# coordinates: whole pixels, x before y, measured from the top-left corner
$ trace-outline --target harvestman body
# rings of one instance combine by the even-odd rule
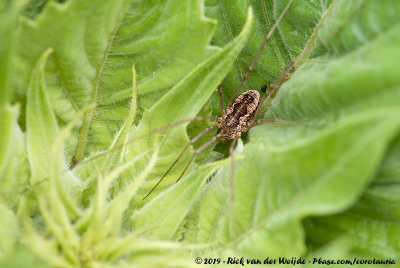
[[[290,6],[293,0],[290,0],[281,14],[267,35],[242,80],[229,102],[226,110],[223,109],[223,97],[221,85],[217,86],[220,96],[220,101],[221,117],[216,118],[218,124],[212,126],[206,129],[190,140],[190,141],[174,162],[157,183],[143,199],[146,199],[154,190],[171,170],[183,155],[185,151],[201,137],[206,133],[214,129],[220,129],[220,132],[197,149],[193,154],[177,181],[180,180],[196,156],[207,147],[220,138],[223,143],[227,140],[233,140],[230,146],[231,168],[231,196],[233,202],[234,182],[233,178],[234,174],[233,149],[236,142],[241,136],[242,133],[247,131],[254,126],[262,123],[275,122],[277,119],[266,119],[255,121],[262,103],[272,90],[284,81],[287,74],[293,70],[294,65],[294,61],[289,63],[278,77],[268,88],[265,84],[261,90],[266,93],[261,99],[259,92],[255,90],[248,90],[239,95],[232,104],[232,99],[238,92],[244,83],[259,57],[262,51],[274,32],[279,23]],[[193,120],[199,120],[207,118],[193,118]]]
[[[240,138],[242,132],[247,132],[253,124],[254,120],[254,116],[260,100],[260,95],[258,91],[252,90],[248,90],[237,97],[233,104],[226,109],[222,111],[222,117],[220,117],[216,120],[219,122],[218,127],[222,131],[218,134],[221,136],[221,141],[224,142],[228,139],[236,139]]]

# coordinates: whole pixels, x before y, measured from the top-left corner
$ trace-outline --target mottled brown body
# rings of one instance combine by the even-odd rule
[[[249,130],[253,123],[255,114],[260,101],[260,95],[258,91],[254,90],[248,90],[243,93],[237,97],[233,104],[228,107],[227,109],[222,111],[222,117],[218,117],[218,128],[222,129],[219,134],[221,138],[222,142],[231,139],[237,139],[241,137],[241,133]]]

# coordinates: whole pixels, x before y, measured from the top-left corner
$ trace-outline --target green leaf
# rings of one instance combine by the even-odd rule
[[[251,13],[249,13],[249,18],[241,34],[232,42],[209,57],[192,71],[149,109],[144,112],[138,127],[132,130],[133,135],[125,144],[133,142],[131,147],[126,153],[126,160],[133,159],[142,153],[151,150],[155,145],[154,136],[149,135],[155,128],[195,116],[210,97],[223,77],[229,70],[235,58],[244,44],[249,33],[252,19]],[[179,153],[178,150],[182,150],[188,142],[188,137],[185,129],[189,122],[188,122],[172,129],[166,131],[159,143],[163,145],[160,150],[161,157],[154,169],[145,186],[141,188],[140,193],[135,198],[138,203],[143,203],[142,199],[167,169],[170,162],[166,162],[175,160]],[[162,189],[169,185],[178,178],[189,155],[190,151],[183,156],[174,170],[167,176],[163,185]],[[138,164],[118,181],[116,191],[123,187],[145,164],[146,160],[141,160],[142,164]],[[101,168],[110,164],[105,163]]]
[[[389,258],[398,259],[400,250],[398,243],[400,235],[399,184],[400,177],[399,175],[400,165],[398,164],[400,159],[399,148],[399,137],[392,143],[388,152],[385,158],[382,162],[373,182],[369,186],[355,205],[348,210],[338,215],[326,217],[312,218],[306,221],[305,226],[308,241],[311,246],[317,248],[322,247],[338,237],[344,238],[350,241],[349,248],[354,252],[359,252],[363,254]]]
[[[255,19],[254,28],[248,42],[235,62],[233,70],[225,77],[223,82],[224,100],[224,108],[241,81],[247,69],[253,60],[265,37],[286,5],[288,1],[249,1],[245,3],[240,1],[221,0],[205,0],[206,10],[206,15],[218,20],[217,27],[211,43],[218,46],[222,46],[229,42],[239,33],[246,18],[246,8],[251,6],[254,11],[254,15]],[[330,5],[331,0],[324,0],[322,1],[294,1],[264,49],[254,68],[250,73],[247,79],[239,93],[248,90],[258,90],[265,84],[269,85],[276,79],[279,74],[290,61],[295,59],[303,50],[317,24]],[[219,114],[219,101],[217,97],[213,100],[214,113]]]
[[[191,216],[193,220],[188,226],[187,241],[205,243],[219,240],[219,245],[211,252],[228,256],[234,251],[243,255],[256,257],[267,252],[269,256],[300,255],[306,251],[301,220],[310,215],[325,215],[340,212],[352,206],[364,191],[376,172],[392,139],[399,133],[400,121],[400,80],[395,67],[400,57],[399,25],[394,11],[400,7],[397,3],[382,5],[378,2],[346,1],[336,1],[319,31],[315,47],[321,44],[325,47],[311,53],[314,58],[305,62],[281,88],[265,117],[294,120],[300,122],[291,126],[260,126],[251,130],[250,141],[243,150],[243,160],[237,161],[235,173],[235,201],[233,210],[225,196],[229,195],[229,169],[225,169],[224,175],[217,181],[208,186]],[[362,234],[368,236],[367,227]]]
[[[400,8],[397,3],[387,2],[381,6],[376,3],[357,2],[351,5],[341,3],[347,7],[340,10],[347,10],[355,19],[354,26],[345,28],[341,32],[334,32],[340,36],[331,40],[325,49],[329,49],[332,54],[338,54],[344,61],[337,61],[330,65],[334,68],[326,68],[327,74],[337,78],[337,82],[330,84],[322,82],[319,86],[327,89],[331,93],[330,104],[325,106],[326,111],[338,109],[338,105],[344,106],[343,113],[351,113],[356,110],[376,113],[382,107],[399,107],[399,101],[400,91],[398,75],[392,70],[400,57],[398,33],[399,29],[398,20],[395,14]],[[371,172],[370,176],[375,179],[371,186],[365,190],[360,200],[348,210],[337,216],[318,218],[307,221],[307,236],[310,241],[311,246],[321,246],[338,237],[344,236],[351,241],[351,250],[364,254],[398,258],[398,243],[400,226],[398,219],[398,200],[399,158],[397,153],[398,149],[398,131],[397,140],[386,145],[387,156],[376,163],[380,163],[380,171]],[[375,138],[383,143],[389,142],[376,134]],[[339,63],[346,67],[346,72],[340,70]],[[353,42],[341,43],[337,40],[348,40]],[[399,111],[393,111],[393,116],[398,117]],[[311,93],[302,94],[305,98],[310,97]],[[317,107],[314,112],[321,111],[323,107]],[[341,89],[337,94],[333,93],[339,88]],[[356,28],[358,35],[353,35]],[[373,39],[367,43],[366,38]],[[319,238],[312,233],[318,233]],[[375,134],[372,130],[365,130]],[[361,31],[364,38],[360,37]],[[338,94],[344,94],[345,98]],[[327,32],[323,34],[330,36]],[[312,81],[312,77],[307,78]]]
[[[0,54],[5,60],[0,63],[0,114],[2,138],[0,142],[0,202],[11,221],[5,221],[0,228],[9,237],[0,246],[7,255],[0,263],[10,267],[10,258],[18,258],[20,249],[16,241],[22,240],[28,249],[27,257],[31,251],[50,265],[68,267],[195,266],[190,256],[252,257],[317,256],[398,258],[400,231],[398,206],[400,105],[400,78],[397,71],[400,58],[399,20],[400,4],[395,0],[380,1],[346,0],[294,1],[240,91],[259,88],[277,78],[290,61],[294,66],[264,104],[259,117],[285,119],[279,123],[254,127],[238,141],[234,159],[235,175],[231,177],[230,159],[213,162],[228,155],[227,144],[215,143],[199,155],[188,168],[187,176],[175,184],[196,148],[216,134],[211,131],[187,150],[149,198],[142,200],[174,162],[193,136],[216,122],[177,123],[195,116],[221,116],[217,86],[222,81],[225,106],[237,87],[265,37],[288,1],[267,0],[242,2],[225,0],[153,1],[129,0],[107,1],[74,0],[45,3],[41,0],[29,3],[21,20],[19,31],[15,31],[16,17],[20,9],[0,13],[0,31],[8,40],[0,44]],[[19,198],[21,192],[32,192],[35,198]],[[8,103],[20,102],[21,111]],[[30,173],[32,185],[24,191]],[[9,11],[8,4],[1,2],[0,8]],[[67,169],[67,164],[75,164],[72,170]]]
[[[15,87],[21,101],[24,101],[25,90],[30,71],[29,66],[33,66],[43,51],[50,47],[54,48],[54,52],[46,67],[46,75],[48,82],[49,96],[56,115],[61,126],[72,119],[77,111],[91,103],[96,103],[98,94],[99,77],[111,45],[112,38],[116,27],[119,23],[128,3],[122,0],[120,1],[93,1],[89,2],[75,1],[69,1],[64,4],[58,4],[54,2],[49,2],[43,11],[34,22],[27,20],[23,20],[18,42],[19,57],[16,65],[21,75],[20,79],[15,83]],[[80,133],[85,137],[78,139],[79,148],[86,146],[88,130],[94,111],[86,114]],[[69,158],[73,158],[71,154],[77,145],[76,134],[75,139],[71,139],[68,143],[67,149],[69,153]],[[34,48],[29,44],[35,44]]]
[[[31,177],[31,185],[32,187],[43,182],[48,181],[52,184],[56,184],[59,192],[51,194],[61,196],[61,199],[66,203],[62,204],[69,209],[72,214],[78,214],[77,210],[67,196],[66,192],[75,192],[79,186],[79,181],[69,173],[65,171],[67,167],[64,160],[63,147],[64,141],[63,136],[68,136],[72,124],[73,126],[76,120],[72,120],[63,131],[59,131],[58,125],[49,99],[47,93],[46,79],[44,70],[47,59],[53,50],[50,48],[43,53],[34,69],[28,90],[27,103],[27,147],[32,176]],[[56,206],[61,204],[52,203]]]
[[[36,256],[34,254],[28,247],[22,245],[18,245],[18,248],[12,253],[0,258],[0,266],[2,267],[15,268],[27,267],[31,266],[39,268],[47,268],[51,267],[50,265],[41,260]]]
[[[0,199],[8,205],[11,209],[16,209],[22,192],[25,190],[29,183],[30,172],[25,140],[25,136],[19,127],[17,123],[19,112],[18,106],[8,107],[3,110],[1,136],[4,141],[8,143],[8,147],[4,148],[5,150],[4,160],[0,162]],[[6,139],[9,134],[9,140]]]
[[[25,7],[23,13],[23,15],[31,19],[34,19],[41,13],[45,6],[48,1],[46,0],[36,0],[34,1],[29,1]],[[67,0],[55,0],[56,2],[61,3],[65,2]]]
[[[194,117],[208,100],[224,76],[229,70],[234,60],[240,51],[248,37],[252,20],[252,13],[250,9],[248,19],[240,35],[233,41],[207,59],[195,69],[191,72],[166,94],[149,110],[144,113],[143,118],[136,130],[133,139],[145,136],[147,136],[147,140],[133,143],[134,147],[131,151],[132,155],[145,151],[154,144],[154,137],[147,134],[153,129],[189,118]],[[151,177],[147,180],[147,184],[141,188],[143,197],[138,199],[137,202],[143,203],[142,199],[149,192],[170,166],[189,142],[189,139],[185,129],[189,122],[187,122],[166,131],[161,141],[160,160],[155,168]],[[193,152],[190,148],[181,158],[170,173],[164,178],[162,186],[157,188],[155,193],[164,189],[178,179],[188,161],[190,156]]]
[[[148,102],[159,98],[190,71],[215,51],[207,46],[214,23],[202,15],[201,5],[199,1],[185,1],[184,4],[173,1],[162,1],[155,4],[149,1],[135,2],[121,0],[117,1],[69,1],[62,5],[50,2],[34,23],[24,19],[19,37],[19,58],[16,65],[22,77],[14,84],[20,100],[23,102],[30,68],[46,48],[50,46],[54,48],[54,55],[46,67],[50,94],[56,115],[60,123],[68,122],[76,111],[93,102],[98,108],[84,117],[79,133],[68,144],[67,151],[70,157],[75,156],[79,163],[88,152],[94,152],[108,148],[121,123],[127,115],[126,103],[130,100],[131,88],[131,65],[136,62],[138,81],[137,89],[141,111],[151,106]],[[35,43],[33,49],[29,44]]]
[[[27,138],[29,157],[32,174],[32,183],[35,183],[41,180],[49,177],[48,161],[53,157],[52,152],[52,148],[59,132],[57,122],[48,97],[46,89],[44,69],[46,61],[53,49],[48,49],[40,58],[33,73],[28,90],[27,111]]]
[[[16,216],[4,203],[0,203],[0,210],[1,214],[4,218],[2,220],[0,226],[0,234],[2,238],[0,242],[0,256],[7,254],[9,254],[14,251],[15,246],[19,232],[18,220]]]
[[[15,36],[18,15],[23,6],[26,1],[14,1],[12,2],[0,1],[0,35],[4,41],[0,43],[0,127],[0,195],[0,200],[15,210],[17,206],[20,193],[28,183],[29,172],[24,139],[24,135],[17,123],[20,107],[19,105],[11,105],[10,100],[12,96],[12,90],[10,83],[13,77],[12,61],[14,56]]]
[[[11,93],[11,89],[9,84],[11,80],[12,71],[11,66],[14,54],[17,20],[19,13],[26,1],[21,0],[17,1],[13,1],[12,3],[2,0],[0,3],[0,34],[5,42],[1,42],[0,47],[0,57],[2,60],[0,66],[0,108],[3,109],[4,105],[9,101]]]
[[[168,240],[179,239],[180,237],[181,226],[185,223],[185,216],[190,210],[194,200],[201,190],[209,177],[215,170],[223,165],[223,162],[217,162],[215,163],[203,166],[197,169],[187,176],[181,182],[174,185],[149,202],[139,210],[135,211],[132,216],[132,224],[136,230],[147,229],[145,233],[147,237],[157,239]],[[158,224],[154,225],[155,221]]]
[[[93,169],[97,169],[102,171],[103,173],[107,173],[115,167],[115,165],[121,164],[123,163],[127,148],[129,144],[132,129],[132,125],[135,117],[137,108],[136,91],[136,71],[134,65],[132,68],[133,77],[132,90],[132,98],[130,106],[130,110],[128,116],[123,124],[119,130],[116,134],[110,146],[108,151],[103,151],[94,153],[74,169],[75,174],[76,174],[81,178],[85,180],[92,180],[94,176],[96,176],[99,174],[93,174]],[[85,195],[84,193],[84,198],[88,198]],[[94,189],[86,189],[90,191]]]

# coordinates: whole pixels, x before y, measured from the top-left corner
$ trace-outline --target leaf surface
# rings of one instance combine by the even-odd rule
[[[198,155],[180,181],[176,184],[194,151],[217,133],[211,130],[187,150],[148,199],[143,199],[171,166],[191,139],[204,129],[217,123],[213,120],[177,122],[197,116],[221,116],[217,85],[222,82],[225,106],[237,87],[265,37],[288,1],[261,1],[235,2],[227,0],[153,1],[128,0],[108,1],[70,1],[31,2],[25,11],[18,31],[14,31],[18,11],[4,17],[0,12],[0,30],[11,42],[0,43],[0,54],[5,60],[0,63],[0,118],[1,122],[0,161],[1,210],[13,219],[1,225],[0,231],[13,230],[0,248],[17,257],[20,249],[14,245],[23,237],[28,249],[53,266],[99,266],[111,267],[175,265],[185,266],[196,265],[186,253],[214,257],[307,256],[370,256],[398,258],[400,228],[398,207],[400,104],[400,79],[397,66],[400,59],[399,1],[325,0],[294,1],[240,91],[258,88],[275,80],[289,62],[295,62],[293,70],[284,76],[284,83],[265,102],[259,118],[276,118],[286,120],[254,127],[238,141],[234,156],[235,176],[231,178],[228,144],[214,143]],[[35,198],[18,198],[23,190],[35,194]],[[13,34],[17,36],[16,53],[12,52]],[[75,161],[79,163],[72,171],[66,168]],[[31,174],[31,187],[25,188]],[[20,114],[16,105],[10,103],[20,102]]]
[[[54,55],[50,60],[46,69],[50,94],[58,121],[62,124],[71,120],[76,112],[89,104],[93,103],[97,106],[93,112],[87,113],[83,119],[80,129],[69,142],[67,149],[69,157],[75,155],[77,162],[81,161],[86,155],[108,148],[120,125],[128,114],[127,105],[130,99],[131,89],[131,64],[136,63],[140,109],[149,108],[154,101],[159,98],[198,64],[216,50],[207,46],[214,23],[202,15],[200,1],[185,1],[184,5],[173,1],[162,1],[156,4],[148,1],[121,1],[69,1],[63,4],[49,3],[35,21],[24,20],[19,35],[18,60],[15,65],[22,76],[14,84],[20,101],[24,102],[30,69],[44,50],[51,46],[54,50]],[[36,44],[32,48],[29,44]]]
[[[230,172],[227,167],[224,173],[206,188],[192,214],[186,237],[190,243],[199,242],[203,243],[218,241],[219,245],[210,252],[229,256],[232,251],[255,258],[266,252],[273,256],[297,255],[305,253],[306,248],[301,220],[309,215],[326,215],[342,211],[354,205],[373,178],[393,139],[399,132],[400,97],[399,77],[394,70],[399,55],[399,26],[394,12],[388,10],[399,8],[398,4],[384,5],[374,2],[352,1],[335,1],[320,30],[310,57],[281,88],[264,117],[297,121],[297,124],[271,126],[263,125],[250,130],[250,142],[244,146],[243,159],[236,162],[235,201],[233,210],[229,200],[223,197],[229,195]],[[364,235],[369,234],[366,227]]]

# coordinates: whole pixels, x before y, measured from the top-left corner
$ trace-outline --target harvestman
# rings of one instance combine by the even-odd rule
[[[255,120],[266,97],[271,93],[273,89],[279,87],[287,77],[288,73],[292,72],[294,67],[295,61],[291,61],[277,78],[268,88],[265,84],[261,90],[266,93],[261,99],[259,92],[255,90],[247,90],[241,94],[232,102],[233,98],[240,90],[261,54],[263,50],[291,4],[293,0],[290,0],[265,38],[256,55],[246,72],[242,80],[229,101],[226,109],[223,108],[223,95],[221,85],[218,86],[220,98],[220,103],[221,117],[216,118],[218,123],[212,126],[207,128],[191,139],[177,158],[157,183],[143,199],[146,199],[156,188],[180,159],[188,148],[208,132],[215,129],[220,129],[219,133],[196,149],[183,171],[177,180],[177,182],[181,179],[196,156],[215,141],[219,139],[223,142],[227,140],[233,140],[230,146],[229,150],[231,161],[231,196],[233,200],[234,184],[234,171],[233,150],[237,140],[240,138],[242,133],[248,131],[253,127],[260,124],[267,123],[276,122],[278,119],[267,119]],[[177,122],[175,124],[196,120],[209,119],[209,117],[199,117]]]

